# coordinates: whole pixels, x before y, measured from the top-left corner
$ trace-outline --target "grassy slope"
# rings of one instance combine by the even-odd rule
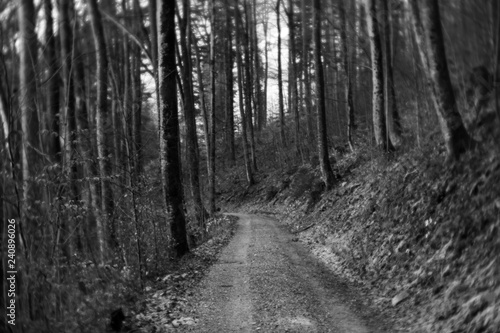
[[[298,239],[310,245],[312,251],[330,266],[334,272],[365,285],[375,305],[393,317],[402,331],[423,332],[500,332],[500,187],[500,158],[492,153],[482,152],[470,153],[455,165],[445,165],[442,150],[426,148],[422,150],[408,151],[387,159],[363,150],[337,157],[336,167],[340,177],[333,190],[324,193],[319,173],[319,167],[309,164],[278,170],[269,165],[266,170],[258,173],[258,184],[246,189],[243,170],[240,166],[225,171],[221,186],[220,204],[226,208],[278,214],[297,235]],[[262,164],[273,159],[264,155],[273,150],[265,147],[260,153]],[[403,297],[401,302],[393,307],[392,301]]]

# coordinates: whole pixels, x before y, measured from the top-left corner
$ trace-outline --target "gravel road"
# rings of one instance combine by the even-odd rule
[[[178,331],[188,332],[339,332],[367,333],[372,332],[392,332],[389,326],[371,310],[362,304],[363,296],[353,287],[340,280],[309,254],[304,245],[294,241],[293,236],[282,224],[271,218],[253,215],[235,214],[239,219],[235,235],[229,244],[222,252],[218,262],[212,267],[195,292],[195,317],[198,319],[196,325],[179,327]]]

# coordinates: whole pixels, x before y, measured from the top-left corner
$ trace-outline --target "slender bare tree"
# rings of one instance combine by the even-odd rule
[[[74,204],[79,198],[79,190],[77,184],[77,162],[76,164],[77,149],[76,145],[77,139],[77,134],[75,108],[75,99],[74,84],[72,75],[73,65],[72,61],[73,59],[73,29],[71,25],[70,10],[70,1],[61,1],[59,5],[59,14],[61,49],[61,56],[64,60],[62,63],[62,74],[64,86],[63,94],[64,108],[63,108],[66,121],[66,141],[65,166],[66,173],[69,177],[69,198]],[[64,254],[69,262],[71,258],[72,246],[71,236],[74,228],[70,219],[61,223],[61,241]]]
[[[100,12],[98,7],[97,0],[87,0],[92,28],[97,60],[97,88],[96,111],[97,150],[99,163],[99,168],[101,180],[101,208],[104,215],[108,221],[112,218],[114,207],[113,195],[109,180],[111,165],[106,144],[107,140],[107,133],[105,127],[108,116],[107,100],[108,80],[107,82],[108,61],[103,27]],[[99,253],[105,254],[104,242],[99,241]],[[104,234],[98,235],[98,239],[105,239],[103,226],[96,229]]]
[[[215,139],[216,137],[216,124],[215,120],[216,116],[216,82],[215,75],[216,77],[215,68],[215,36],[216,32],[215,21],[216,11],[215,4],[215,0],[210,0],[210,24],[211,28],[210,39],[210,83],[211,81],[210,90],[210,103],[209,126],[209,142],[208,149],[208,186],[209,212],[212,216],[216,211],[215,196],[215,173],[216,151]]]
[[[326,189],[328,190],[332,188],[334,180],[333,172],[330,164],[328,150],[327,130],[326,121],[326,111],[325,98],[324,79],[323,68],[321,56],[321,7],[320,0],[314,0],[313,9],[314,45],[315,70],[316,74],[317,99],[317,115],[318,147],[318,152],[322,176]]]
[[[298,107],[298,96],[297,79],[298,75],[296,59],[295,37],[294,10],[294,5],[293,0],[289,0],[288,5],[288,18],[289,40],[289,64],[288,68],[289,74],[289,91],[290,95],[289,98],[290,102],[289,106],[290,110],[294,117],[294,131],[296,151],[297,156],[301,156],[300,141],[300,117]]]
[[[175,28],[175,1],[158,1],[157,11],[159,16],[158,35],[159,54],[158,59],[160,103],[161,108],[163,128],[162,139],[164,141],[162,155],[162,170],[164,182],[164,190],[167,212],[167,219],[174,242],[175,256],[180,257],[189,252],[184,211],[183,186],[181,176],[181,171],[179,127],[177,97],[175,45],[176,41]]]
[[[236,43],[236,55],[238,79],[238,83],[239,105],[241,121],[243,150],[244,152],[244,159],[247,182],[249,186],[254,184],[253,170],[249,150],[250,150],[248,140],[248,127],[249,122],[247,119],[247,114],[245,111],[245,103],[243,94],[244,92],[243,84],[244,80],[243,75],[244,68],[242,57],[243,39],[242,41],[241,33],[243,26],[241,18],[241,13],[239,9],[237,0],[235,5],[236,17],[235,35]]]
[[[390,142],[387,137],[385,114],[384,110],[383,75],[382,53],[380,32],[377,17],[376,0],[366,0],[366,18],[368,27],[370,43],[371,55],[372,79],[372,109],[374,133],[377,147],[384,151],[392,149]]]
[[[252,111],[252,105],[253,89],[251,73],[252,73],[252,65],[251,40],[249,36],[251,31],[250,26],[250,20],[249,7],[246,0],[244,0],[243,4],[245,15],[245,25],[243,35],[243,43],[245,58],[245,67],[244,65],[245,73],[244,75],[245,79],[245,113],[247,121],[247,126],[249,137],[251,163],[253,171],[257,171],[256,153],[254,129],[254,118],[259,115]]]
[[[354,108],[352,82],[351,83],[352,76],[351,69],[349,65],[350,50],[350,46],[347,37],[348,27],[346,15],[346,11],[345,7],[344,0],[339,0],[339,16],[341,23],[340,35],[342,44],[342,52],[343,62],[345,74],[345,89],[346,107],[347,129],[347,138],[348,144],[352,152],[354,149],[354,145],[352,136],[354,128]]]
[[[308,37],[308,25],[309,27],[306,3],[309,2],[305,0],[301,0],[301,10],[302,32],[302,69],[303,75],[304,93],[304,102],[302,106],[305,107],[305,112],[302,113],[306,115],[307,132],[307,136],[312,139],[314,137],[313,132],[312,100],[311,95],[311,89],[309,67],[309,54],[310,40]]]
[[[225,0],[226,9],[225,10],[226,42],[225,63],[226,96],[225,105],[225,133],[226,153],[230,161],[234,162],[236,158],[235,151],[235,142],[234,119],[233,97],[234,93],[233,84],[233,67],[234,63],[233,56],[233,32],[232,17],[234,13],[232,9],[231,2],[230,0]]]
[[[192,71],[191,40],[190,0],[183,0],[183,16],[180,22],[180,32],[181,37],[180,44],[182,51],[183,66],[182,67],[182,77],[184,88],[184,114],[186,125],[186,141],[187,147],[186,152],[189,171],[189,176],[191,195],[193,201],[196,218],[198,226],[202,232],[205,230],[205,224],[206,212],[204,208],[202,200],[199,173],[199,164],[198,141],[196,130],[196,123]]]
[[[49,111],[48,119],[49,140],[49,153],[53,161],[60,164],[61,162],[61,146],[59,136],[59,127],[60,121],[59,117],[60,107],[59,103],[60,95],[60,91],[58,81],[58,69],[59,65],[56,52],[56,40],[54,36],[52,10],[53,8],[51,0],[43,0],[46,22],[45,41],[46,45],[45,52],[45,59],[49,69],[47,73],[47,107]]]
[[[383,52],[384,86],[384,106],[387,126],[387,130],[391,144],[395,147],[399,146],[402,140],[401,135],[401,126],[399,112],[397,106],[394,84],[393,74],[392,33],[393,26],[392,14],[390,4],[390,0],[381,0],[382,7],[381,9],[383,44]]]
[[[427,75],[428,84],[431,89],[435,110],[437,114],[449,157],[451,159],[457,159],[461,154],[476,144],[466,131],[458,109],[449,74],[444,44],[439,8],[439,4],[437,0],[425,0],[418,2],[415,0],[411,0],[410,4],[416,38],[419,51],[423,65]]]
[[[278,89],[279,109],[280,131],[280,136],[282,145],[286,147],[285,128],[284,103],[283,100],[283,87],[282,70],[281,37],[280,10],[280,6],[281,0],[277,0],[276,10],[276,14],[278,35]]]
[[[20,231],[24,230],[28,231],[35,215],[33,214],[37,209],[35,202],[39,189],[33,178],[39,170],[40,158],[39,152],[41,151],[40,142],[39,121],[36,96],[37,88],[36,80],[37,52],[37,44],[35,7],[32,0],[22,0],[19,4],[18,9],[19,31],[20,35],[19,42],[19,107],[21,114],[21,128],[22,132],[21,147],[21,161],[22,193]],[[20,247],[23,251],[27,250],[25,243],[19,242]],[[23,240],[22,236],[18,240]]]

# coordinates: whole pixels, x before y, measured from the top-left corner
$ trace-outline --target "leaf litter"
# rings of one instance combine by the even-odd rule
[[[183,325],[195,325],[199,320],[191,316],[187,316],[186,312],[190,308],[190,301],[194,288],[204,276],[209,267],[217,260],[218,253],[226,245],[233,235],[236,217],[221,215],[215,223],[217,228],[212,228],[213,237],[191,251],[191,253],[182,258],[168,274],[151,279],[139,300],[130,306],[126,314],[127,323],[122,332],[169,332]]]

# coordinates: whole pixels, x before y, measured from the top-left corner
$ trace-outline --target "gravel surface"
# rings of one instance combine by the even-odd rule
[[[187,332],[357,332],[392,332],[391,326],[366,305],[367,300],[356,288],[342,281],[310,255],[308,251],[282,224],[271,218],[254,215],[235,214],[239,219],[237,229],[233,239],[221,253],[219,260],[211,269],[195,291],[193,316],[197,319],[195,325],[183,325],[176,330]]]

